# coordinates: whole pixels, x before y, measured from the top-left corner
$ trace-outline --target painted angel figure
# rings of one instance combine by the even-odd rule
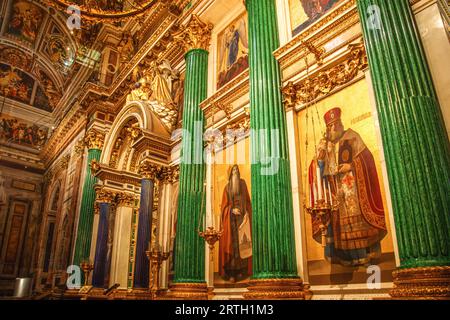
[[[221,45],[219,46],[220,50],[219,55],[219,69],[221,71],[230,69],[238,60],[240,57],[248,54],[248,40],[245,19],[241,19],[237,24],[232,24],[228,29],[223,37]]]

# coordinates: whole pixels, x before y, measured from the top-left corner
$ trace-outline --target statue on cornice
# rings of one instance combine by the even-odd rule
[[[127,97],[127,102],[136,101],[144,101],[148,102],[150,106],[166,127],[171,131],[177,122],[179,105],[175,101],[179,102],[180,100],[177,94],[181,87],[180,83],[181,79],[177,71],[173,70],[167,60],[161,61],[153,61],[151,64],[149,69],[144,71],[143,76],[135,86],[135,88]]]

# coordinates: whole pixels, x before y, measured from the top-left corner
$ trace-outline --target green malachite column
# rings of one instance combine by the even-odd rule
[[[276,9],[274,0],[246,0],[248,15],[250,64],[250,100],[251,150],[252,164],[251,168],[252,202],[253,281],[246,298],[304,298],[301,281],[297,274],[293,216],[293,208],[285,110],[282,101],[280,67],[272,53],[279,47]]]
[[[205,242],[198,234],[200,217],[204,216],[205,202],[205,191],[204,184],[206,172],[206,168],[203,156],[204,113],[198,106],[207,96],[208,50],[212,26],[204,23],[194,15],[183,32],[177,39],[186,47],[187,53],[185,57],[186,65],[183,122],[182,151],[180,169],[180,184],[178,206],[178,215],[176,229],[176,239],[174,277],[174,284],[171,288],[172,294],[176,297],[192,299],[203,299],[207,297],[207,291],[205,279]]]
[[[73,265],[79,265],[84,262],[89,262],[94,214],[94,206],[96,198],[96,192],[94,188],[97,181],[92,172],[91,167],[92,162],[99,162],[104,138],[102,134],[92,131],[88,133],[85,139],[88,147],[88,153],[86,175],[83,188],[78,224]]]
[[[395,288],[391,292],[392,297],[422,297],[427,296],[450,297],[450,152],[449,141],[422,45],[408,0],[358,0],[357,3],[363,29],[377,104],[392,198],[400,260],[400,269],[394,273]],[[428,283],[420,280],[428,277]]]

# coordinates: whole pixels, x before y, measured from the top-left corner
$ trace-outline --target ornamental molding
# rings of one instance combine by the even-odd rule
[[[305,106],[310,104],[337,91],[357,79],[368,66],[368,62],[365,48],[363,42],[349,45],[343,59],[346,59],[342,62],[338,62],[334,64],[325,66],[316,70],[317,71],[308,77],[304,77],[296,82],[290,81],[282,89],[284,100],[283,102],[286,109],[296,108],[301,106]]]
[[[103,164],[99,164],[99,168],[96,173],[95,176],[99,179],[104,183],[107,181],[118,183],[121,185],[128,184],[138,187],[141,183],[141,176],[135,173],[121,171],[111,168],[108,166]]]
[[[48,167],[55,159],[73,140],[78,134],[82,131],[86,124],[86,120],[85,113],[77,106],[72,109],[69,113],[63,120],[57,128],[52,134],[47,143],[41,152],[40,156],[41,156],[43,163]]]
[[[350,29],[359,23],[359,17],[356,5],[356,0],[348,0],[329,13],[296,36],[283,46],[276,50],[274,53],[275,58],[279,61],[282,69],[283,70],[302,60],[311,53],[306,44],[310,45],[316,48],[320,48],[332,40]],[[323,61],[332,52],[322,52],[320,57]],[[361,30],[358,30],[359,36],[361,35]],[[316,62],[322,62],[319,60],[315,59]]]
[[[172,34],[179,31],[179,26],[175,23],[177,16],[169,13],[161,23],[133,57],[120,71],[111,85],[107,88],[103,86],[92,83],[88,83],[82,88],[85,93],[80,99],[80,101],[88,100],[87,105],[103,97],[107,99],[117,106],[124,102],[132,86],[135,82],[130,75],[137,66],[141,67],[145,67],[149,65],[151,61],[155,60],[161,52],[172,39]],[[154,10],[167,10],[167,5],[161,2]]]

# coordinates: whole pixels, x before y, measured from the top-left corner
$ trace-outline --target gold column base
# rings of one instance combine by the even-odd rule
[[[208,289],[206,283],[175,283],[170,286],[170,290],[164,297],[164,299],[177,300],[181,299],[184,300],[208,300]]]
[[[137,289],[135,288],[127,292],[127,300],[150,300],[152,299],[152,295],[150,291],[147,289]]]
[[[393,276],[394,288],[390,290],[390,294],[393,299],[414,299],[418,300],[429,299],[450,300],[450,266],[444,266],[442,267],[427,267],[404,269],[400,269],[393,272]]]
[[[303,284],[302,280],[299,278],[294,278],[290,279],[260,279],[250,280],[248,288],[249,291],[243,294],[244,298],[248,300],[275,300],[279,299],[288,300],[305,300],[306,297],[311,295],[309,291]]]

